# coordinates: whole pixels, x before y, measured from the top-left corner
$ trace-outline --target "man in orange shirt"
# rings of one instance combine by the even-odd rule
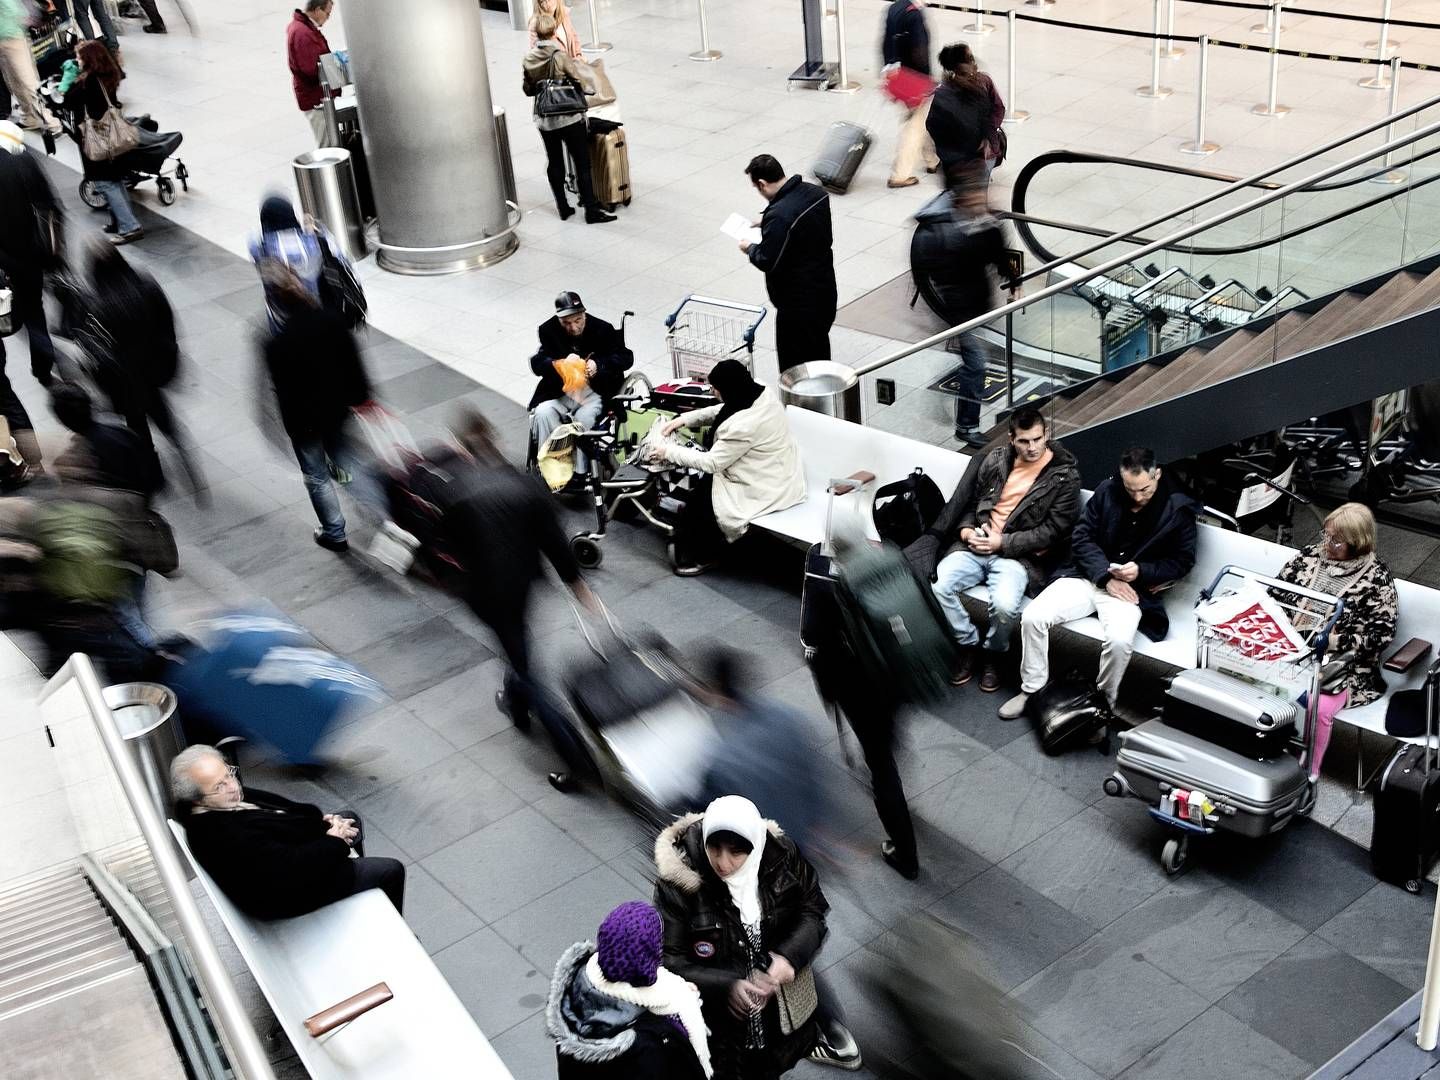
[[[1080,509],[1080,478],[1075,458],[1063,447],[1049,444],[1046,419],[1036,408],[1026,406],[1014,411],[1009,420],[1010,444],[975,457],[932,529],[905,550],[915,569],[926,575],[959,643],[961,658],[950,682],[958,686],[971,681],[979,660],[981,691],[994,692],[1000,688],[999,659],[1008,648],[1025,596],[1037,594],[1068,554],[1069,538]],[[982,649],[976,650],[981,638],[960,597],[967,589],[985,583],[988,591],[988,629]]]

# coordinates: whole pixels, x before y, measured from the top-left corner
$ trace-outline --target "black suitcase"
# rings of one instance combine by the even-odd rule
[[[1371,857],[1373,871],[1378,879],[1402,886],[1410,892],[1419,893],[1440,847],[1440,751],[1428,747],[1428,739],[1436,733],[1440,698],[1440,660],[1431,665],[1425,684],[1427,745],[1400,745],[1380,774],[1374,794]]]
[[[1297,735],[1298,705],[1224,673],[1208,669],[1191,669],[1177,674],[1166,692],[1162,716],[1166,724],[1257,760],[1266,760],[1280,756]]]
[[[825,189],[843,195],[849,188],[873,141],[871,133],[861,125],[845,121],[836,121],[830,125],[812,172]]]
[[[1033,718],[1043,751],[1050,755],[1055,755],[1087,741],[1109,723],[1110,717],[1105,698],[1092,683],[1073,674],[1048,684],[1029,698],[1026,707],[1028,714]]]

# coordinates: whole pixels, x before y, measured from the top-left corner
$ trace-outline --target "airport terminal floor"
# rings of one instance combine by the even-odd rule
[[[882,828],[855,737],[821,702],[800,639],[804,547],[752,534],[729,560],[699,576],[677,576],[663,536],[644,522],[613,521],[585,581],[629,634],[656,634],[689,672],[719,643],[735,651],[754,694],[794,716],[797,805],[814,805],[830,856],[819,865],[829,928],[812,966],[864,1059],[855,1076],[1308,1077],[1412,999],[1423,984],[1436,889],[1431,873],[1415,895],[1371,873],[1372,795],[1355,790],[1355,743],[1338,730],[1309,812],[1261,840],[1217,834],[1193,845],[1184,874],[1167,875],[1156,858],[1170,830],[1137,799],[1109,797],[1101,784],[1116,770],[1114,740],[1047,755],[1029,724],[995,715],[1020,684],[1009,667],[996,694],[970,680],[902,713],[894,751],[916,832],[920,872],[912,881],[881,860]],[[496,701],[506,686],[506,651],[460,597],[388,568],[372,554],[373,522],[345,495],[351,548],[340,555],[311,541],[316,518],[295,458],[278,447],[263,415],[266,305],[249,249],[266,195],[294,196],[291,160],[315,145],[286,71],[286,3],[160,2],[168,34],[123,18],[124,107],[183,133],[189,187],[164,207],[147,184],[131,196],[144,236],[119,250],[161,286],[174,310],[184,364],[169,401],[188,431],[202,487],[193,490],[165,451],[171,483],[155,504],[174,529],[180,572],[149,576],[143,617],[162,635],[181,634],[216,612],[264,608],[292,621],[377,686],[369,707],[344,713],[322,744],[325,767],[297,769],[255,739],[237,750],[244,785],[363,819],[366,856],[398,859],[405,869],[404,920],[510,1075],[520,1080],[558,1075],[547,1009],[556,962],[624,902],[655,898],[657,828],[591,781],[565,791],[548,777],[564,766],[541,723],[521,731]],[[479,409],[512,464],[526,460],[536,329],[572,289],[592,316],[625,325],[636,369],[658,383],[673,377],[664,319],[691,293],[765,306],[765,279],[718,229],[731,213],[757,217],[765,204],[743,171],[761,153],[806,176],[832,121],[865,125],[876,139],[850,191],[830,196],[839,320],[829,336],[833,360],[856,366],[916,339],[900,322],[844,314],[908,272],[912,215],[940,189],[922,169],[916,186],[887,186],[903,110],[879,92],[882,0],[845,3],[852,95],[786,89],[803,52],[799,3],[717,0],[701,5],[718,61],[696,64],[696,6],[683,0],[604,0],[596,11],[629,143],[634,200],[605,224],[557,217],[519,68],[530,43],[502,9],[482,13],[491,96],[506,111],[520,214],[517,252],[490,267],[434,277],[387,273],[372,254],[355,264],[370,310],[358,337],[370,391],[421,444],[445,439],[459,409]],[[1164,61],[1170,99],[1136,97],[1150,70],[1149,42],[1023,22],[1015,84],[1006,82],[1006,29],[965,38],[969,14],[928,7],[932,47],[963,39],[1029,121],[1009,128],[1009,158],[991,183],[991,205],[1005,207],[1015,172],[1045,150],[1084,150],[1176,162],[1195,125],[1194,56]],[[41,704],[45,655],[33,633],[0,636],[0,919],[23,887],[91,849]],[[1267,87],[1259,51],[1215,50],[1209,81],[1208,136],[1222,145],[1203,167],[1240,176],[1386,115],[1387,93],[1355,87],[1358,69],[1287,56],[1279,66],[1288,117],[1252,115]],[[30,953],[0,967],[0,1076],[180,1077],[177,1065],[123,1054],[125,1032],[165,1029],[123,979],[86,991],[85,1017],[103,1019],[97,1039],[57,1046],[51,1012],[5,1010],[7,979],[22,979]],[[914,1025],[949,1026],[917,977],[907,1016],[875,988],[876,962],[925,915],[954,950],[929,976],[984,990],[954,1005],[962,1032],[1002,1021],[1028,1064],[1011,1072],[926,1071]],[[271,994],[197,880],[190,890],[276,1077],[310,1076]],[[930,390],[957,357],[936,346],[893,367],[905,419],[889,419],[863,378],[867,424],[955,451],[950,399]],[[593,662],[567,590],[553,575],[534,589],[528,621],[535,683],[556,689]],[[1182,177],[1119,185],[1092,175],[1055,194],[1071,217],[1108,231],[1194,197]],[[62,202],[72,250],[106,222],[79,199],[80,155],[67,138],[50,158],[33,132],[25,140]],[[1382,523],[1377,546],[1397,579],[1440,587],[1440,536]],[[19,334],[5,338],[6,373],[29,410],[47,463],[67,444]],[[1362,54],[1374,26],[1285,14],[1285,33],[1306,53]],[[1176,32],[1260,43],[1254,10],[1183,3]],[[1130,0],[1013,10],[1148,32],[1153,6]],[[1164,668],[1137,657],[1117,709],[1126,725],[1143,721],[1160,697]],[[773,311],[756,336],[754,379],[772,387],[778,376]],[[1051,670],[1094,670],[1095,648],[1055,638]],[[594,522],[587,498],[552,500],[566,537]],[[1440,29],[1408,28],[1405,56],[1440,61]],[[1405,70],[1402,105],[1440,91],[1435,72]],[[346,47],[346,0],[337,0],[324,32],[333,50]],[[1299,514],[1292,547],[1322,541],[1320,514]],[[1418,0],[1396,0],[1395,18],[1434,18]],[[837,1069],[807,1058],[790,1075],[818,1078]],[[1422,1076],[1407,1059],[1368,1076]],[[589,10],[578,3],[573,29],[590,41]]]

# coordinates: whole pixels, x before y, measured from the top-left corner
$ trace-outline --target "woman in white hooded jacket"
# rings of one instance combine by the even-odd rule
[[[712,369],[708,381],[722,404],[688,413],[666,423],[659,432],[666,438],[650,444],[650,456],[709,474],[688,500],[676,531],[676,573],[687,577],[711,568],[727,546],[740,538],[756,517],[796,505],[807,497],[798,447],[790,434],[784,408],[774,391],[754,382],[744,364],[727,358]],[[710,425],[704,449],[684,446],[669,437],[680,428],[699,428]]]

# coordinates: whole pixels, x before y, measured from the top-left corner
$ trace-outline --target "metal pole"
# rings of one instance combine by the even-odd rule
[[[1278,85],[1278,74],[1282,0],[1275,0],[1272,10],[1272,30],[1270,40],[1270,59],[1267,102],[1252,106],[1252,113],[1275,118],[1285,115],[1290,111],[1289,107],[1277,103]]]
[[[987,35],[995,30],[994,25],[983,22],[984,11],[980,0],[976,0],[975,19],[973,24],[963,27],[961,31],[963,34],[979,36]]]
[[[708,25],[705,6],[705,0],[698,0],[698,5],[701,47],[698,51],[687,54],[692,61],[703,62],[710,62],[719,60],[724,55],[721,51],[711,49],[709,42]]]
[[[1399,83],[1402,61],[1401,56],[1397,55],[1390,59],[1390,92],[1387,113],[1392,116],[1399,110]],[[1393,162],[1393,150],[1384,155],[1382,164],[1388,170],[1372,178],[1372,182],[1395,185],[1404,182],[1407,177],[1405,170],[1395,170],[1389,169]],[[1386,125],[1382,142],[1388,143],[1392,139],[1394,125],[1392,121]]]
[[[1006,327],[1006,366],[1007,388],[1007,407],[1014,408],[1015,404],[1014,338],[1013,323],[1013,312],[1007,312],[1005,317]]]
[[[1359,81],[1358,85],[1363,88],[1378,89],[1389,89],[1390,81],[1384,68],[1390,46],[1388,42],[1389,21],[1391,10],[1391,0],[1384,0],[1381,26],[1378,41],[1367,44],[1367,48],[1372,45],[1377,48],[1377,61],[1381,66],[1373,77]]]
[[[611,50],[613,46],[609,43],[601,40],[598,19],[597,9],[599,0],[588,0],[591,40],[591,44],[582,44],[582,53],[602,54]]]
[[[1016,39],[1017,17],[1015,10],[1006,11],[1007,27],[1007,96],[1008,102],[1006,115],[1002,123],[1007,124],[1020,124],[1027,120],[1030,114],[1016,107]]]
[[[1056,0],[1025,0],[1026,5],[1043,8],[1046,7],[1053,6]]]
[[[1391,0],[1383,0],[1382,6],[1381,27],[1377,40],[1365,42],[1364,49],[1378,48],[1378,58],[1383,61],[1387,58],[1387,52],[1396,51],[1402,43],[1389,38],[1389,21],[1392,7]]]
[[[1161,53],[1161,58],[1170,60],[1177,59],[1184,55],[1184,50],[1175,46],[1173,38],[1175,23],[1175,0],[1168,0],[1167,9],[1166,32],[1166,40],[1165,47]]]
[[[1209,40],[1208,35],[1201,35],[1198,40],[1196,136],[1194,140],[1180,145],[1181,152],[1202,156],[1208,156],[1221,148],[1218,144],[1205,141],[1205,120],[1208,79],[1208,56]]]
[[[1438,902],[1433,920],[1420,1015],[1416,1040],[1419,1047],[1427,1052],[1434,1051],[1440,1038],[1440,902]]]
[[[1166,98],[1173,93],[1172,89],[1160,85],[1162,0],[1153,0],[1152,9],[1152,42],[1151,75],[1149,84],[1137,88],[1136,95],[1154,99]]]
[[[1268,35],[1272,33],[1273,27],[1274,13],[1272,9],[1267,12],[1265,22],[1253,24],[1250,28],[1251,33],[1262,33]]]
[[[861,89],[861,83],[850,81],[848,73],[844,0],[836,0],[836,24],[838,63],[838,83],[829,88],[833,91],[847,94],[856,92]]]

